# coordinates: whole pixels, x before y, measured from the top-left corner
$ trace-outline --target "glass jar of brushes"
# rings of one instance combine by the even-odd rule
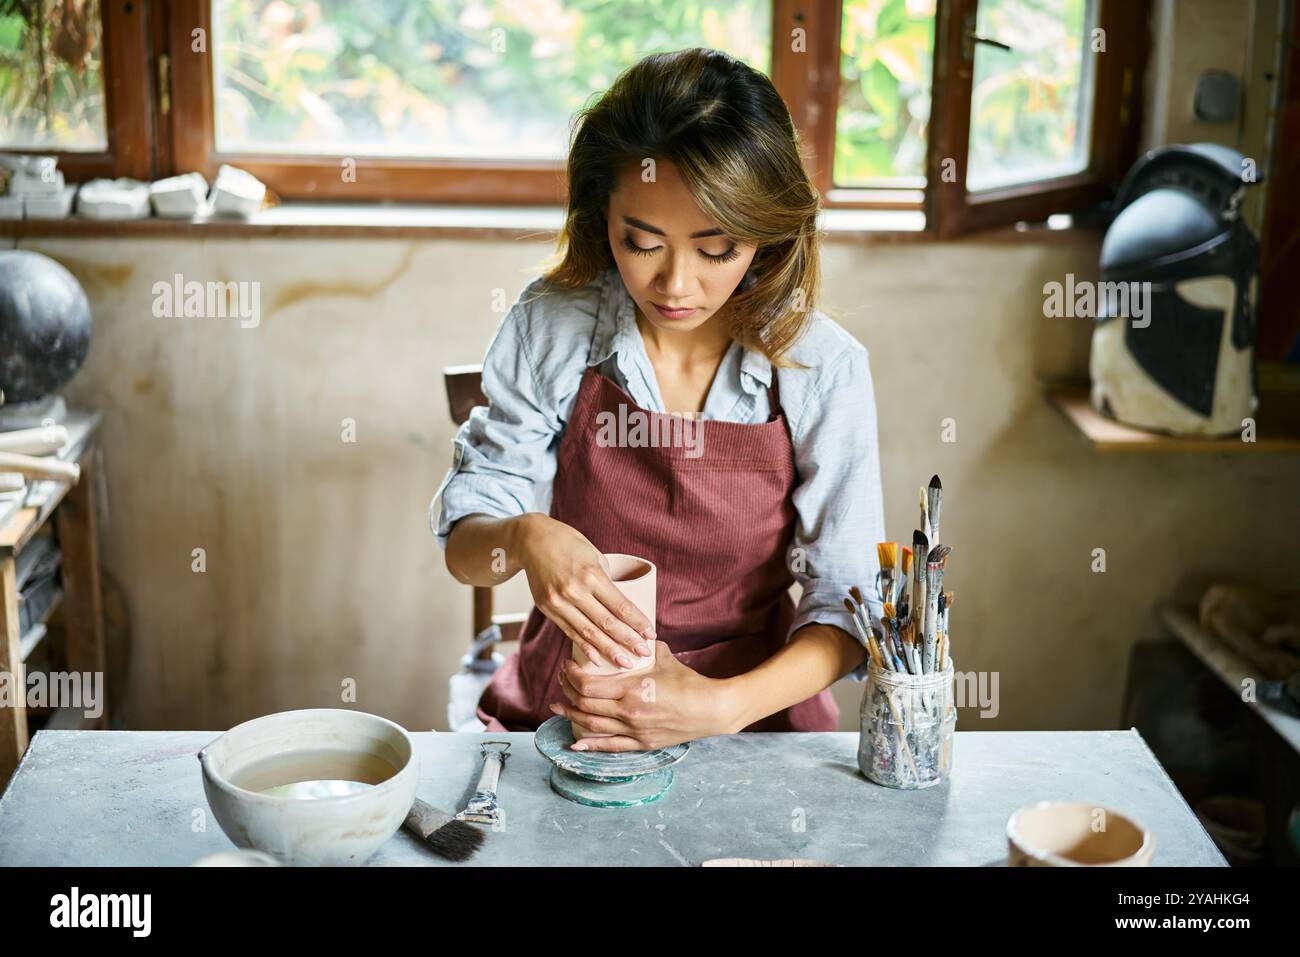
[[[874,660],[870,665],[860,712],[861,723],[858,762],[862,773],[873,782],[897,789],[921,789],[935,786],[948,776],[952,765],[953,739],[956,723],[954,668],[949,657],[943,670],[918,674],[881,669]]]

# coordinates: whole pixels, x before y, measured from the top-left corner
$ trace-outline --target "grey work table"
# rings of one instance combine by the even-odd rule
[[[1136,730],[1076,732],[957,732],[951,779],[926,791],[896,791],[872,784],[856,768],[857,733],[742,734],[698,740],[679,765],[672,789],[655,803],[632,809],[596,809],[570,803],[549,790],[547,761],[534,749],[531,734],[413,733],[422,763],[418,795],[443,809],[459,808],[472,791],[480,769],[479,741],[508,739],[513,743],[498,790],[507,820],[470,863],[480,865],[696,865],[711,858],[807,858],[848,865],[1002,865],[1006,859],[1005,824],[1014,809],[1043,800],[1088,800],[1128,814],[1154,832],[1156,865],[1225,865],[1225,861]],[[40,731],[0,801],[0,864],[37,866],[188,865],[202,856],[232,847],[207,807],[196,753],[218,733],[201,731]],[[368,862],[373,865],[443,865],[403,830]]]

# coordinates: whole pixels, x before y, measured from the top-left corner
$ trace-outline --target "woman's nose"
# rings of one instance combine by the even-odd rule
[[[669,258],[665,273],[661,274],[660,281],[663,296],[675,302],[679,302],[690,295],[694,287],[692,264],[687,254],[674,256]]]

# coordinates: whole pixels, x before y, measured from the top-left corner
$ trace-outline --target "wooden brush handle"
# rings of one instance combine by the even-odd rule
[[[417,797],[414,802],[404,822],[405,827],[423,839],[427,839],[431,834],[453,819],[453,815],[444,812],[430,805]]]

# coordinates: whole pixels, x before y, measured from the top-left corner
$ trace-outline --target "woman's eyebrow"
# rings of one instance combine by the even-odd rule
[[[662,230],[645,222],[623,214],[622,218],[626,223],[644,231],[662,236],[667,235]],[[723,235],[723,230],[715,228],[715,229],[699,231],[690,234],[689,238],[699,238],[719,235]]]

